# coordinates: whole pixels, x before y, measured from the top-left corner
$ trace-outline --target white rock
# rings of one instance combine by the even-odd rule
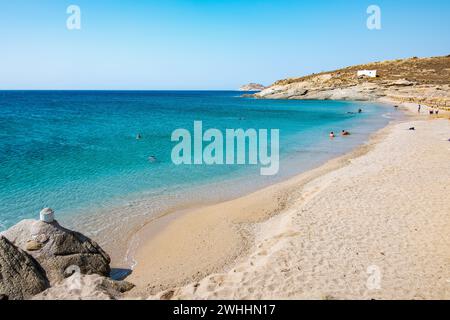
[[[40,213],[40,220],[47,223],[52,223],[54,220],[54,211],[50,208],[44,208]]]

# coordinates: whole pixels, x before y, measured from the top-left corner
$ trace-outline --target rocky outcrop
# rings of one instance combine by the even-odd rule
[[[120,298],[121,294],[132,289],[134,285],[125,281],[116,281],[109,278],[110,270],[110,258],[95,242],[80,233],[63,228],[54,218],[54,212],[49,207],[40,212],[40,220],[24,220],[0,234],[0,300],[15,299],[116,299]]]
[[[117,281],[97,275],[89,275],[75,274],[32,298],[35,300],[53,300],[57,299],[70,300],[115,300],[120,298],[122,293],[126,292],[132,289],[134,285],[125,281]]]
[[[299,78],[294,78],[277,81],[269,87],[253,95],[257,98],[272,99],[287,99],[344,100],[354,100],[375,101],[381,98],[386,98],[400,102],[413,102],[430,105],[435,107],[450,108],[450,58],[446,57],[420,58],[380,62],[364,65],[350,67],[334,71],[311,75]],[[357,70],[377,70],[377,78],[357,77]]]
[[[108,276],[110,272],[110,257],[102,250],[98,244],[80,233],[69,230],[60,226],[56,220],[49,223],[41,221],[31,220],[24,220],[2,233],[2,235],[15,245],[25,251],[35,259],[45,271],[47,277],[52,285],[63,280],[72,273],[70,268],[78,268],[82,274],[95,274]]]
[[[241,86],[239,90],[242,91],[260,91],[265,89],[265,86],[261,85],[263,84],[254,83],[251,83]]]
[[[45,272],[35,260],[26,253],[15,246],[4,237],[0,236],[0,300],[3,299],[28,299],[37,294],[43,291],[49,287],[49,282],[45,276]]]

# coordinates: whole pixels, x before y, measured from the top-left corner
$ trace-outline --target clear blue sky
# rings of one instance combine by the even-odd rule
[[[51,0],[0,0],[0,89],[234,89],[245,83],[254,82],[269,84],[278,79],[303,75],[360,63],[415,56],[450,55],[450,1],[446,0],[321,0],[311,1],[261,0],[257,1],[215,0],[180,1],[172,0],[146,1],[84,0],[59,1]],[[367,7],[372,4],[380,5],[382,12],[382,30],[371,31],[366,28]],[[69,31],[66,27],[67,6],[75,4],[81,8],[82,30]]]

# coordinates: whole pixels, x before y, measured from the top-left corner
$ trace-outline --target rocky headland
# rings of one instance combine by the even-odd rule
[[[338,70],[309,75],[304,77],[280,80],[260,92],[254,94],[253,97],[267,99],[295,99],[304,100],[308,99],[325,100],[348,100],[371,101],[387,100],[402,103],[408,102],[422,104],[437,108],[450,109],[450,56],[443,57],[416,58],[379,62],[349,67]],[[359,70],[376,70],[376,77],[371,77],[358,75]]]

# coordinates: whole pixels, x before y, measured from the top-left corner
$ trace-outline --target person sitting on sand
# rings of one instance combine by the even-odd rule
[[[429,111],[430,115],[433,115],[434,114],[434,110],[429,109],[431,110]]]
[[[334,132],[330,132],[329,136],[331,137],[329,138],[334,138],[335,136]]]
[[[439,113],[439,109],[436,109],[435,112],[436,115],[440,114]]]
[[[350,134],[348,131],[344,130],[342,130],[341,135],[344,136],[349,136]]]

